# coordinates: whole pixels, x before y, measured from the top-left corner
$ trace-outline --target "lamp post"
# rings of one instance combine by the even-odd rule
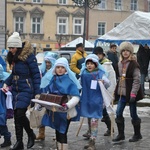
[[[80,7],[84,7],[84,24],[83,39],[83,44],[85,48],[86,31],[86,26],[87,14],[89,7],[91,9],[95,7],[97,5],[101,3],[101,0],[72,0],[76,5],[76,6]]]
[[[5,33],[8,33],[7,32],[7,2],[5,0]],[[7,47],[7,35],[5,34],[5,50]]]

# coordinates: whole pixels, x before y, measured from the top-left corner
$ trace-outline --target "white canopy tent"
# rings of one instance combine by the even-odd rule
[[[62,46],[61,49],[69,49],[67,50],[74,48],[75,49],[76,48],[76,44],[81,43],[83,43],[83,38],[81,37],[78,38],[70,42],[65,45]],[[91,43],[89,41],[85,40],[85,49],[93,49],[94,47],[95,46]]]
[[[96,40],[94,44],[95,46],[100,42],[115,43],[119,45],[120,43],[124,41],[128,41],[137,44],[146,44],[150,45],[150,13],[138,11],[136,11],[128,17],[121,23],[117,26],[102,36],[97,39]]]

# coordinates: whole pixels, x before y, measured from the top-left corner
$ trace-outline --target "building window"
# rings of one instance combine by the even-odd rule
[[[15,31],[19,32],[20,31],[24,33],[24,17],[15,17]]]
[[[98,35],[100,35],[100,36],[105,34],[105,23],[103,22],[98,22]]]
[[[122,5],[121,2],[122,4],[121,0],[115,0],[115,10],[121,10],[122,9]]]
[[[57,33],[60,34],[68,34],[68,29],[67,31],[68,27],[68,18],[66,17],[58,17],[57,29]]]
[[[84,2],[85,1],[79,0],[75,0],[73,4],[75,5],[82,6],[83,6]]]
[[[33,3],[41,3],[42,0],[32,0]]]
[[[101,9],[106,9],[106,0],[101,0],[101,2],[102,3],[98,4],[98,8]]]
[[[46,48],[50,48],[50,44],[46,44]]]
[[[131,0],[131,10],[135,10],[133,11],[137,10],[137,0]]]
[[[67,0],[58,0],[58,4],[62,4],[63,5],[67,4]]]
[[[14,26],[14,31],[22,33],[25,33],[25,29],[26,23],[25,25],[26,21],[25,23],[26,19],[25,21],[27,11],[22,7],[20,6],[12,10],[13,14],[13,18],[14,24],[13,22]]]
[[[24,0],[15,0],[15,2],[24,2]]]
[[[33,17],[32,20],[32,33],[37,33],[35,34],[40,33],[41,33],[41,18],[39,17]]]
[[[114,27],[118,26],[120,23],[114,23]]]
[[[79,35],[83,34],[83,18],[74,18],[73,21],[73,34]]]

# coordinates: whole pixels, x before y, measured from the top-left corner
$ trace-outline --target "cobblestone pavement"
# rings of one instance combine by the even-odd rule
[[[128,142],[129,138],[133,135],[133,128],[131,124],[131,120],[129,117],[125,117],[125,132],[126,140],[119,143],[118,144],[112,143],[112,137],[104,137],[103,135],[106,130],[106,127],[104,123],[100,121],[99,122],[99,131],[98,136],[96,142],[96,149],[99,150],[150,150],[150,129],[149,131],[150,125],[150,117],[141,117],[142,121],[141,127],[141,131],[143,138],[143,139],[137,142],[133,143]],[[68,134],[68,138],[69,150],[83,150],[84,145],[87,144],[88,140],[85,140],[82,136],[82,134],[86,132],[87,126],[87,121],[85,118],[82,127],[78,136],[76,136],[76,134],[80,124],[80,122],[72,122],[70,126]],[[29,150],[55,150],[56,148],[54,139],[55,135],[55,134],[54,130],[48,127],[46,127],[46,137],[44,141],[36,141],[34,146]],[[9,120],[8,121],[8,127],[12,134],[12,144],[14,144],[16,140],[15,138],[14,129],[13,119]],[[24,146],[26,150],[27,136],[25,132],[24,131]],[[117,134],[116,123],[114,128],[115,130],[114,137]],[[2,150],[9,150],[9,147],[5,148],[0,148]],[[38,129],[34,129],[34,131],[37,135],[38,132]],[[0,142],[1,144],[3,141],[3,137],[1,137]]]

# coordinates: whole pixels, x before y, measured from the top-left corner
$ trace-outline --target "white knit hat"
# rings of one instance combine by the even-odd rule
[[[85,62],[85,64],[88,60],[92,60],[95,64],[96,62],[97,67],[98,66],[99,60],[98,56],[95,54],[90,54],[86,57]]]
[[[65,57],[62,57],[58,59],[55,61],[54,67],[53,74],[55,74],[55,69],[57,66],[61,66],[66,67],[64,68],[68,71],[69,70],[69,66],[68,61]]]
[[[12,47],[21,48],[22,46],[22,42],[18,32],[15,32],[8,38],[7,43],[7,47]]]
[[[66,71],[66,74],[68,74],[69,78],[77,85],[78,89],[81,89],[81,86],[75,75],[76,74],[72,71],[71,70],[69,66],[68,61],[65,57],[60,57],[62,58],[58,58],[55,63],[51,71],[52,71],[52,75],[56,75],[55,69],[57,66],[61,66],[65,67]]]

